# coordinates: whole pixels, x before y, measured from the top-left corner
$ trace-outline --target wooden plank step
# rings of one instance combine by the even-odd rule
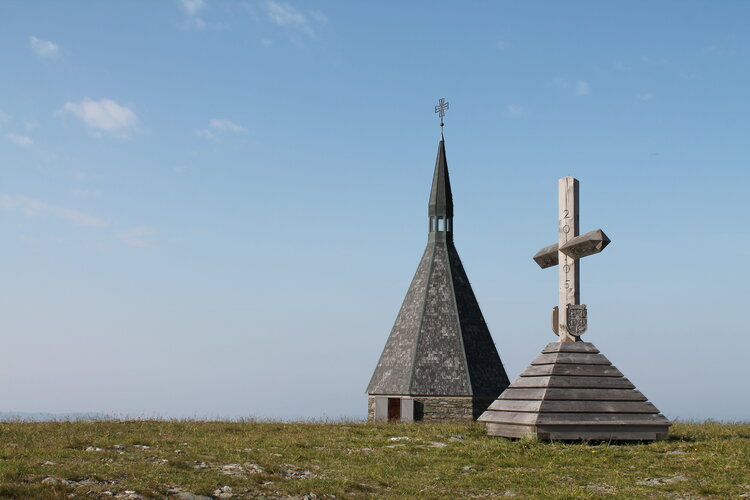
[[[579,353],[597,353],[601,352],[591,343],[585,342],[554,342],[549,344],[543,349],[542,353],[554,353],[558,352]]]
[[[636,387],[627,379],[623,377],[601,377],[579,376],[555,376],[520,377],[511,384],[510,388],[542,388],[546,387],[567,388],[613,388],[632,389]]]
[[[584,440],[629,441],[651,441],[668,439],[668,425],[627,425],[609,426],[605,425],[577,426],[565,426],[543,425],[534,427],[534,431],[540,439],[557,440],[573,440],[577,441]],[[499,433],[505,431],[504,427],[498,429]]]
[[[563,412],[570,413],[638,413],[642,414],[659,413],[658,409],[651,403],[647,401],[548,401],[508,400],[498,399],[489,406],[488,411],[511,411],[547,413],[552,412],[559,413]]]
[[[586,413],[635,413],[646,414],[651,413],[655,414],[659,413],[658,409],[651,403],[647,401],[548,401],[541,401],[539,412],[563,412]]]
[[[598,425],[621,426],[619,425],[665,426],[672,425],[667,418],[660,414],[575,413],[535,413],[519,412],[485,411],[478,420],[482,422],[527,425],[585,426]]]
[[[539,412],[542,406],[546,402],[542,401],[501,399],[497,399],[488,407],[487,411],[511,411],[534,412]]]
[[[582,401],[593,400],[616,401],[646,401],[647,399],[640,391],[633,389],[577,389],[555,388],[536,388],[524,389],[508,388],[500,395],[498,399],[532,400],[567,400]]]
[[[598,425],[602,424],[613,425],[670,425],[669,419],[660,414],[628,414],[622,413],[618,414],[602,413],[540,413],[535,415],[537,425]],[[531,423],[532,419],[527,416],[532,414],[505,412],[492,412],[492,414],[506,416],[522,415],[524,416],[519,423]],[[503,422],[502,418],[494,421]]]
[[[516,425],[509,424],[487,423],[486,428],[488,435],[509,438],[522,438],[528,435],[536,435],[536,430],[534,426]]]
[[[553,365],[539,365],[527,367],[520,376],[522,377],[533,376],[556,375],[591,376],[602,377],[623,377],[623,375],[615,366],[595,365],[570,365],[557,364]]]
[[[478,421],[482,422],[493,423],[517,424],[528,425],[532,425],[536,424],[539,413],[513,412],[501,412],[488,410],[481,415]]]
[[[539,354],[531,363],[531,365],[562,364],[602,365],[611,365],[611,363],[603,354],[583,353],[566,353],[562,352],[560,353]]]
[[[536,435],[539,439],[552,440],[584,441],[591,440],[618,441],[648,441],[663,440],[668,438],[668,425],[593,425],[585,426],[567,425],[563,426],[549,425],[524,425],[487,422],[485,425],[488,435],[492,436],[518,439],[530,435]]]

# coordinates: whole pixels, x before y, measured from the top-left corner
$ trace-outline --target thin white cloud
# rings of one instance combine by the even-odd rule
[[[567,92],[571,92],[580,97],[588,95],[592,92],[591,87],[588,82],[583,80],[579,80],[572,84],[568,79],[559,76],[552,79],[552,83],[557,87]]]
[[[648,101],[652,99],[654,94],[650,93],[646,92],[647,93],[639,93],[635,96],[637,100],[642,101]]]
[[[260,41],[261,45],[266,46],[266,47],[271,46],[273,42],[271,39],[267,38],[262,38]]]
[[[510,48],[511,44],[508,42],[504,40],[501,40],[497,42],[497,48],[501,50],[506,50],[504,49]]]
[[[313,27],[313,23],[320,24],[325,24],[328,20],[324,13],[316,10],[311,10],[306,14],[290,4],[273,0],[266,0],[264,4],[267,16],[275,24],[287,28],[301,31],[314,40],[317,35]]]
[[[615,61],[612,65],[612,69],[616,71],[622,72],[626,72],[631,70],[632,68],[621,61]]]
[[[154,247],[154,242],[153,238],[156,233],[155,229],[149,226],[139,226],[120,231],[115,234],[116,238],[128,245],[138,248],[150,248]]]
[[[17,145],[23,147],[29,147],[33,145],[33,141],[30,137],[13,133],[8,133],[4,136],[8,141],[12,142]]]
[[[28,218],[47,216],[63,220],[79,226],[99,227],[103,227],[108,224],[100,218],[79,211],[58,206],[48,204],[41,201],[23,196],[13,196],[0,194],[0,208],[8,210],[19,211]]]
[[[206,0],[179,0],[179,5],[185,13],[187,17],[185,22],[183,28],[188,29],[193,28],[201,30],[206,28],[206,22],[198,15],[206,6]]]
[[[94,130],[125,135],[137,125],[138,119],[135,113],[127,107],[119,104],[113,100],[105,98],[95,101],[85,97],[84,99],[78,102],[66,102],[61,111],[62,112],[69,113],[80,119],[89,127]]]
[[[517,118],[525,115],[525,110],[522,106],[515,104],[508,104],[506,110],[506,115],[512,117]]]
[[[212,119],[209,124],[210,127],[216,130],[223,131],[229,131],[234,133],[238,133],[243,132],[247,130],[246,128],[238,124],[226,119]]]
[[[311,10],[309,11],[308,12],[310,17],[314,20],[319,23],[324,24],[328,22],[328,19],[326,15],[320,11],[316,10]]]
[[[205,0],[180,0],[180,5],[185,12],[190,15],[194,15],[204,8],[205,8],[206,4]]]
[[[199,129],[194,132],[196,136],[208,139],[213,139],[216,137],[215,136],[212,132],[207,129]]]
[[[2,124],[2,123],[10,120],[11,118],[11,116],[1,110],[0,111],[0,124]]]
[[[24,126],[26,130],[32,130],[38,128],[40,125],[37,121],[33,120],[27,120],[25,121],[24,122]]]
[[[34,52],[41,57],[53,58],[59,55],[60,49],[58,45],[50,41],[46,40],[40,39],[34,36],[29,36],[29,45],[33,52]]]
[[[589,95],[591,93],[591,89],[589,84],[586,81],[580,80],[578,82],[577,80],[575,87],[575,91],[576,95],[581,96]]]
[[[219,134],[223,132],[240,133],[247,131],[245,127],[229,120],[225,119],[212,119],[209,123],[208,128],[195,130],[197,136],[209,139],[213,139]]]
[[[77,171],[73,173],[73,177],[76,181],[80,182],[85,180],[88,178],[88,174],[85,172],[81,171]]]
[[[206,29],[206,23],[202,18],[194,16],[190,16],[186,21],[183,27],[186,29],[194,28],[200,30]]]
[[[269,18],[275,23],[281,26],[297,27],[301,27],[307,24],[307,20],[303,13],[291,5],[272,0],[268,0],[265,4]]]

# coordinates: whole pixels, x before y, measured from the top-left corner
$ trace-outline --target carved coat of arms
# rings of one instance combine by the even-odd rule
[[[582,305],[567,304],[567,329],[570,334],[577,337],[584,333],[587,328],[587,312],[586,305],[580,304]]]

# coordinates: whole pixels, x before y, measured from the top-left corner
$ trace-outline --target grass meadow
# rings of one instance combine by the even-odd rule
[[[27,499],[110,498],[175,498],[179,499],[232,498],[402,498],[407,499],[522,498],[750,498],[750,423],[675,423],[668,441],[642,444],[540,442],[487,437],[481,424],[377,424],[356,422],[302,423],[134,420],[70,422],[0,422],[0,498]]]

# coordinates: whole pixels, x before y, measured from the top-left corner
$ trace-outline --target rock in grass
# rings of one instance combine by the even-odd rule
[[[213,498],[209,496],[195,494],[187,492],[179,492],[174,498],[181,500],[213,500]]]
[[[216,489],[213,493],[214,496],[220,499],[226,499],[231,498],[234,496],[233,492],[233,488],[229,486],[223,486],[222,488],[218,489]]]
[[[240,464],[227,464],[219,466],[219,471],[225,474],[244,477],[245,473],[243,466]]]
[[[610,494],[615,492],[615,488],[609,485],[602,483],[593,483],[586,485],[586,488],[595,492],[605,494]]]
[[[677,450],[674,450],[666,452],[667,455],[682,455],[686,454],[686,452],[680,449],[675,449]]]
[[[669,478],[647,478],[643,480],[638,481],[635,483],[639,485],[650,486],[658,486],[667,484],[671,484],[683,481],[689,480],[689,478],[683,475],[680,475]]]
[[[243,467],[247,473],[252,474],[257,474],[264,473],[265,471],[262,467],[257,464],[247,462],[243,464]]]
[[[115,498],[126,500],[145,500],[145,497],[137,493],[133,490],[126,490],[121,493],[115,495]]]
[[[323,476],[321,476],[312,472],[312,471],[302,469],[298,467],[288,464],[284,465],[288,468],[280,473],[282,476],[288,479],[300,480],[305,479],[319,478]]]

